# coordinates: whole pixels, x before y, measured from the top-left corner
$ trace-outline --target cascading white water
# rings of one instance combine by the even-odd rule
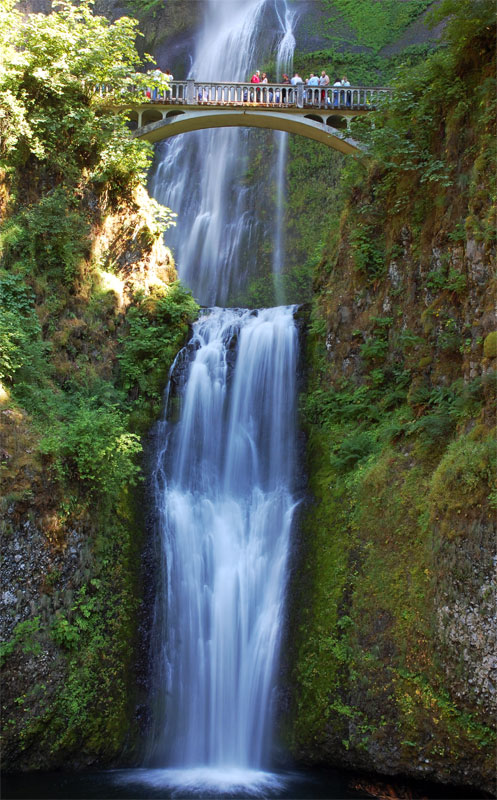
[[[295,503],[292,491],[294,466],[295,392],[297,341],[293,306],[261,310],[211,309],[195,325],[192,339],[179,358],[172,377],[180,387],[181,412],[177,424],[162,423],[154,475],[156,503],[162,539],[163,597],[159,598],[154,634],[156,665],[153,702],[157,712],[147,763],[183,769],[205,767],[221,770],[258,770],[269,764],[273,693],[285,589],[290,530]]]
[[[296,501],[292,493],[294,465],[295,389],[297,338],[292,306],[255,311],[212,308],[195,324],[191,342],[179,355],[171,376],[172,395],[168,402],[174,411],[180,403],[179,420],[160,423],[154,480],[161,569],[152,636],[153,669],[151,699],[154,716],[145,763],[167,773],[161,779],[186,791],[243,787],[254,784],[274,787],[275,778],[262,770],[270,764],[275,681],[286,579],[290,529]],[[244,283],[244,274],[257,250],[252,241],[257,228],[256,189],[242,185],[249,158],[249,130],[220,129],[181,136],[163,145],[151,187],[154,196],[179,214],[173,244],[180,276],[202,303],[221,303]],[[289,68],[295,43],[287,0],[207,0],[205,23],[198,40],[190,75],[202,80],[245,80],[265,53],[277,51],[277,69]],[[283,188],[286,148],[281,137],[277,160],[266,173]],[[280,272],[283,249],[282,219],[277,220],[276,265]],[[280,216],[284,190],[278,190]],[[263,19],[273,21],[264,34]]]
[[[155,198],[178,213],[178,226],[168,233],[168,244],[173,248],[181,280],[192,289],[195,297],[204,305],[225,304],[229,296],[243,287],[255,263],[257,235],[264,235],[257,214],[257,188],[245,185],[243,178],[249,165],[251,130],[226,128],[185,134],[164,143],[158,147],[155,170],[150,182],[150,190]],[[292,18],[287,9],[287,0],[207,0],[204,26],[199,36],[189,76],[204,81],[245,81],[263,60],[279,49],[278,42],[290,43],[289,26]]]
[[[275,172],[276,194],[272,268],[276,302],[282,305],[285,301],[285,295],[281,279],[284,254],[283,239],[285,188],[286,168],[288,152],[288,134],[279,131],[275,136],[276,149]],[[276,61],[277,81],[281,80],[284,73],[290,74],[293,61],[293,56],[296,42],[293,32],[294,21],[296,12],[285,4],[283,20],[280,16],[280,23],[284,34],[279,44]]]

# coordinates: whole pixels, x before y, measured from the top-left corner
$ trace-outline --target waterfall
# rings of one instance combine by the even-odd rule
[[[148,764],[186,770],[203,767],[228,775],[231,770],[261,770],[269,765],[275,671],[277,665],[290,531],[295,502],[292,492],[295,440],[295,387],[297,340],[293,306],[254,311],[212,308],[195,324],[192,339],[178,357],[171,379],[181,400],[178,423],[161,423],[154,476],[155,500],[161,538],[162,594],[158,597],[153,646],[155,657],[153,699],[156,715],[147,758]]]
[[[155,168],[150,183],[150,192],[160,202],[174,210],[178,215],[178,226],[168,233],[168,243],[173,249],[181,281],[191,288],[196,298],[204,305],[224,305],[230,296],[243,288],[255,265],[257,237],[264,235],[264,229],[257,217],[257,187],[245,185],[243,178],[250,164],[250,146],[252,130],[227,128],[187,133],[158,145]],[[246,0],[234,2],[230,0],[207,0],[204,25],[198,37],[189,77],[209,81],[245,81],[264,59],[277,51],[280,66],[288,61],[288,46],[292,40],[291,27],[292,15],[288,10],[286,0]],[[274,164],[269,164],[268,177],[272,178]],[[281,261],[281,232],[278,256]]]
[[[285,298],[285,294],[281,279],[281,273],[283,266],[284,251],[283,242],[283,228],[285,209],[285,189],[286,167],[288,152],[288,134],[281,132],[275,133],[276,152],[275,171],[276,199],[272,265],[276,302],[283,305]],[[278,48],[276,62],[277,80],[281,80],[283,73],[290,74],[293,63],[293,56],[295,48],[295,38],[293,32],[296,10],[292,10],[285,4],[283,19],[279,17],[280,24],[284,32]]]
[[[296,501],[293,495],[297,337],[292,306],[256,310],[212,308],[204,312],[187,347],[179,354],[171,373],[164,421],[159,425],[153,482],[159,546],[160,575],[152,628],[151,727],[145,762],[155,782],[157,773],[181,792],[227,788],[231,792],[254,785],[274,788],[275,777],[270,772],[276,677],[285,593],[290,531]],[[151,190],[157,199],[178,213],[178,224],[172,241],[180,276],[203,304],[220,305],[244,284],[262,227],[257,219],[257,190],[241,180],[249,166],[249,130],[220,129],[187,134],[160,145]],[[295,43],[287,0],[207,0],[204,25],[198,36],[189,76],[202,80],[244,80],[272,53],[277,53],[277,70],[289,69]],[[266,179],[277,183],[277,224],[265,228],[275,230],[273,271],[281,273],[283,253],[283,223],[286,135],[277,137],[277,157],[268,167]]]

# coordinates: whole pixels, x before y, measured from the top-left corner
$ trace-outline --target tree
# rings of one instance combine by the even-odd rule
[[[129,189],[143,177],[150,160],[150,148],[143,143],[132,140],[127,129],[125,112],[103,107],[94,89],[101,84],[111,84],[114,92],[123,102],[129,99],[131,86],[143,84],[145,76],[135,71],[143,64],[136,50],[137,21],[125,16],[112,23],[106,18],[92,14],[92,0],[84,0],[79,4],[62,0],[50,15],[37,14],[21,15],[14,7],[14,0],[0,0],[0,164],[7,170],[17,167],[31,158],[48,165],[66,179],[76,180],[82,167],[94,168],[93,178],[103,182],[117,180],[121,186],[125,175]]]

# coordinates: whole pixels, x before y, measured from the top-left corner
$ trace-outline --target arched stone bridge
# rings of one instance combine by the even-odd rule
[[[189,79],[182,81],[172,81],[168,90],[150,90],[151,98],[128,107],[132,122],[137,126],[133,136],[153,142],[191,131],[220,127],[256,127],[273,129],[301,135],[319,142],[346,154],[355,154],[364,148],[348,134],[351,117],[367,114],[376,108],[381,99],[390,94],[391,90],[385,87],[310,87],[302,85],[201,82]]]

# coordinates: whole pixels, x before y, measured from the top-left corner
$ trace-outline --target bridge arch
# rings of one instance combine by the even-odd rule
[[[350,123],[350,118],[345,117],[337,114],[332,115],[327,117],[326,122],[327,125],[341,130],[348,128]]]
[[[184,112],[178,111],[163,112],[162,118],[148,122],[144,114],[142,118],[142,125],[133,133],[135,137],[154,143],[173,136],[194,131],[219,127],[254,127],[278,130],[303,136],[323,144],[345,154],[356,155],[363,150],[363,146],[340,130],[326,124],[320,116],[312,114],[303,116],[279,111],[249,109],[242,107],[220,109],[202,108]]]

